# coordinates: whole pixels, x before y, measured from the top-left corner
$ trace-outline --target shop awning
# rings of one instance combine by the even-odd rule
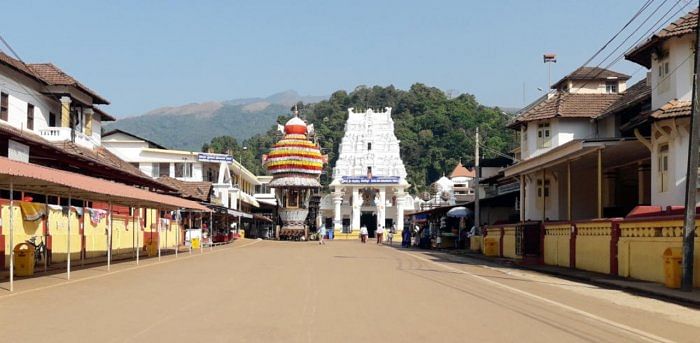
[[[58,195],[64,197],[71,196],[76,199],[109,202],[122,205],[131,206],[178,209],[182,208],[203,211],[210,211],[207,208],[195,202],[172,196],[152,192],[131,186],[111,181],[28,163],[11,160],[5,157],[0,157],[0,188],[9,189],[11,182],[15,190],[41,194]]]
[[[252,206],[256,207],[260,207],[260,205],[258,201],[252,196],[245,193],[239,193],[242,195],[241,200]]]

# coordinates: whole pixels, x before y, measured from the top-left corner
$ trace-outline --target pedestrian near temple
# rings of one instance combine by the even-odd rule
[[[375,234],[376,234],[377,242],[378,245],[382,245],[383,243],[384,228],[383,227],[381,224],[378,224],[377,227]]]
[[[319,244],[321,245],[325,245],[324,237],[325,237],[327,231],[325,225],[326,224],[322,224],[318,231],[319,239]]]
[[[366,243],[368,234],[368,230],[366,226],[364,224],[360,229],[360,235],[361,241],[362,243]]]

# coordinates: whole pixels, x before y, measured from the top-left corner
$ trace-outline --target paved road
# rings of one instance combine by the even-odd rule
[[[488,265],[469,259],[458,260],[445,254],[336,241],[323,246],[312,243],[245,240],[207,253],[145,261],[138,268],[132,262],[115,265],[110,273],[100,267],[75,272],[70,283],[58,275],[17,282],[15,294],[0,290],[0,341],[5,342],[136,342],[147,341],[170,342],[438,342],[490,341],[546,342],[700,341],[700,311],[681,306],[523,271]]]

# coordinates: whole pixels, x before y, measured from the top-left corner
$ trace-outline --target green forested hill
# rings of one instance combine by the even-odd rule
[[[472,95],[464,94],[451,98],[439,89],[416,83],[407,91],[392,87],[370,87],[360,86],[351,92],[337,91],[326,100],[306,106],[299,104],[302,117],[315,126],[319,142],[331,161],[322,180],[325,185],[330,178],[331,170],[337,157],[338,147],[343,135],[348,108],[353,107],[357,109],[392,107],[392,114],[395,124],[395,134],[401,142],[401,154],[408,173],[408,181],[414,185],[412,192],[422,191],[426,185],[450,171],[460,159],[465,162],[473,159],[474,146],[473,141],[475,128],[479,126],[486,146],[493,150],[484,151],[485,156],[494,156],[495,151],[506,152],[512,147],[513,133],[504,127],[510,116],[499,109],[480,105]],[[281,135],[273,127],[266,133],[253,136],[243,143],[249,148],[242,156],[244,164],[255,173],[264,174],[260,159]],[[212,141],[211,146],[214,150],[234,149],[240,155],[240,149],[234,139],[218,137]],[[287,117],[280,117],[277,122],[284,123]]]

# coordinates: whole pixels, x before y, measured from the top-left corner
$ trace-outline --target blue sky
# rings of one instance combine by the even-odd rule
[[[106,110],[118,117],[139,114],[160,106],[268,95],[291,88],[305,95],[327,95],[338,89],[352,90],[358,85],[393,85],[405,89],[416,82],[473,94],[485,105],[523,106],[523,82],[528,103],[540,94],[536,88],[547,86],[547,68],[542,62],[542,53],[551,51],[558,54],[558,63],[552,68],[553,82],[579,66],[636,12],[642,1],[571,1],[565,0],[475,1],[121,1],[51,1],[10,1],[3,4],[0,32],[26,62],[52,62],[113,102]],[[639,70],[637,65],[623,61],[613,67],[629,74]]]

